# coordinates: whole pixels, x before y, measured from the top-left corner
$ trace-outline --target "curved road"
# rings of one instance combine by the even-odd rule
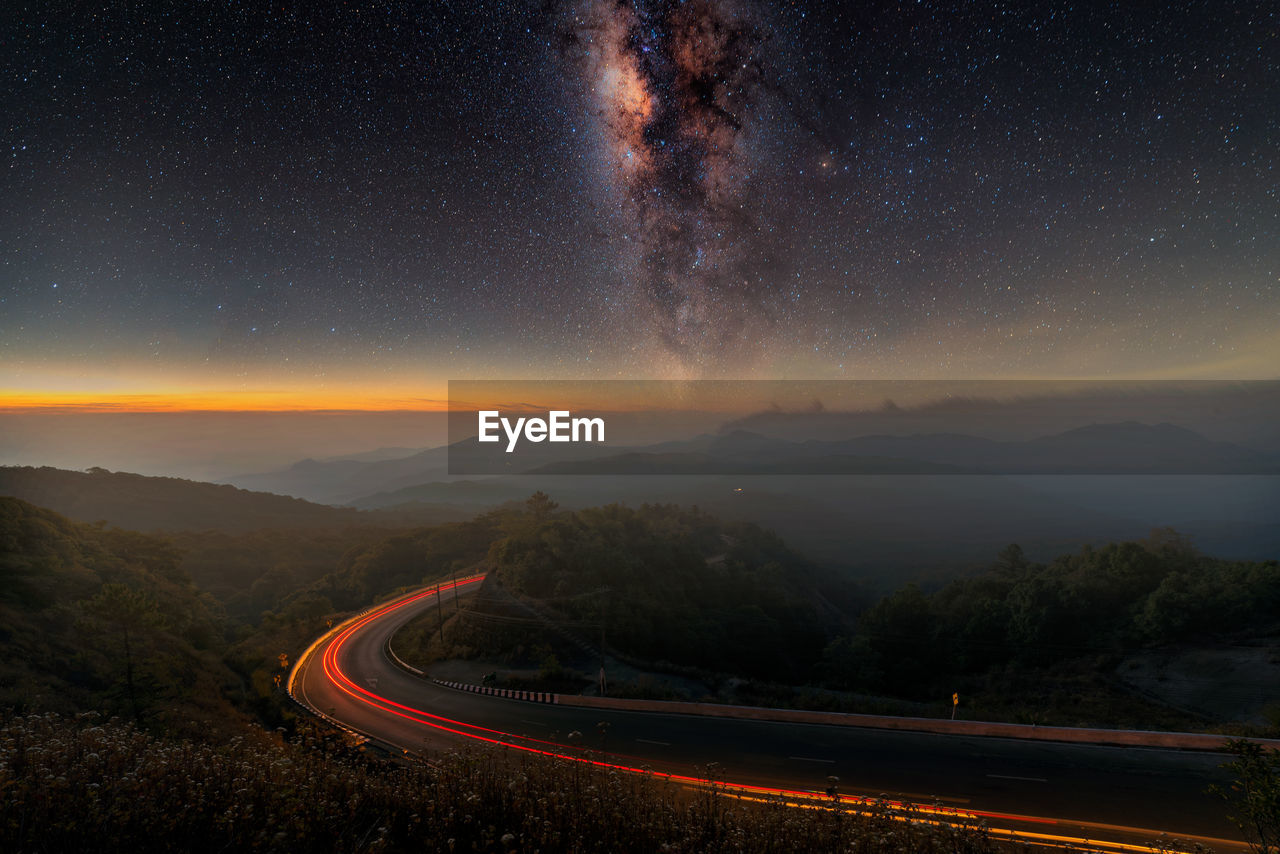
[[[1028,841],[1080,847],[1087,838],[1090,850],[1141,851],[1159,834],[1196,839],[1219,851],[1246,850],[1219,801],[1203,792],[1210,783],[1227,781],[1220,754],[1070,744],[569,707],[473,694],[439,686],[396,665],[387,654],[387,643],[399,626],[483,581],[476,577],[407,595],[342,623],[316,641],[298,661],[289,678],[289,694],[322,717],[400,750],[413,753],[472,739],[634,770],[644,767],[693,783],[704,782],[708,763],[717,763],[717,779],[751,793],[819,796],[831,775],[838,777],[841,800],[855,809],[860,798],[881,796],[922,805],[926,817],[947,822],[978,821]]]

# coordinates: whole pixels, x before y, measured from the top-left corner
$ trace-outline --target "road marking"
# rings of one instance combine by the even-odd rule
[[[549,725],[536,721],[525,719],[521,719],[521,722],[528,724],[545,728]]]
[[[640,738],[636,738],[635,741],[648,744],[660,746],[671,746],[669,742],[658,741]]]
[[[793,756],[789,756],[790,760],[811,762],[827,764],[835,764],[835,760],[816,758]]]
[[[994,778],[1021,781],[1047,783],[1048,779],[1042,778],[994,774],[987,774],[986,776],[990,778]]]

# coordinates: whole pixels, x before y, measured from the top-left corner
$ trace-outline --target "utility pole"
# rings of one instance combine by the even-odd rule
[[[605,587],[602,592],[600,630],[601,628],[600,645],[600,656],[599,689],[600,696],[605,696],[607,687],[605,669],[605,650],[607,607],[609,588]]]
[[[437,600],[438,622],[439,638],[443,647],[444,640],[443,633],[443,617],[441,595],[441,588],[439,582],[436,588]]]

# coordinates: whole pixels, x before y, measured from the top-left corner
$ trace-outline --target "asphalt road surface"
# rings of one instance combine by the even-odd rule
[[[926,816],[942,821],[980,820],[1025,839],[1108,851],[1141,850],[1159,834],[1200,841],[1219,851],[1246,850],[1219,799],[1204,792],[1211,783],[1226,783],[1221,754],[1129,747],[1123,748],[816,725],[568,707],[481,695],[439,686],[396,665],[387,654],[387,642],[400,626],[422,613],[450,603],[455,592],[448,583],[439,594],[429,591],[404,597],[334,629],[309,650],[290,677],[290,691],[300,702],[330,719],[396,749],[414,753],[474,739],[634,769],[644,768],[703,781],[710,773],[723,783],[773,791],[822,793],[835,775],[841,797],[881,797],[923,805]],[[458,581],[458,594],[477,587],[480,579]]]

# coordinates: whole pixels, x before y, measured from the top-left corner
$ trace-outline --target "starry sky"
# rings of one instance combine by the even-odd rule
[[[4,164],[0,174],[0,392],[12,403],[196,395],[230,409],[251,400],[359,407],[440,397],[447,378],[1275,377],[1280,360],[1280,13],[1273,2],[768,2],[764,0],[584,0],[537,2],[461,2],[5,4],[0,14],[0,69]]]

